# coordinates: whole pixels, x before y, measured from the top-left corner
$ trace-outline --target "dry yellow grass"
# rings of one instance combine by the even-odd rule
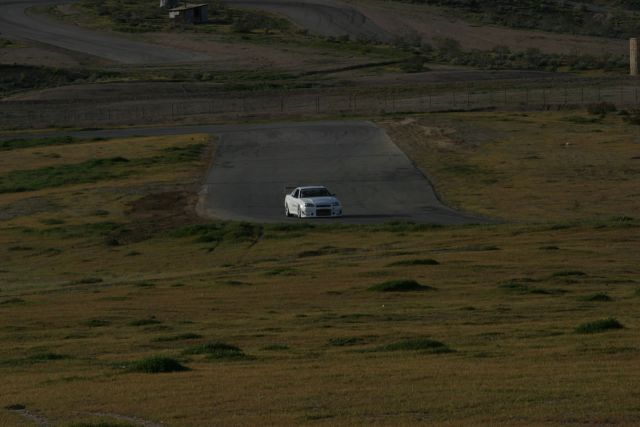
[[[446,201],[464,209],[511,221],[559,221],[581,219],[595,219],[614,216],[632,216],[640,210],[638,191],[640,168],[638,137],[640,127],[625,123],[620,116],[612,114],[601,120],[596,116],[573,112],[525,113],[485,113],[441,114],[389,121],[383,123],[393,138],[434,182]]]
[[[581,220],[570,226],[555,223],[433,228],[398,224],[375,227],[294,227],[226,225],[226,235],[182,227],[197,219],[179,216],[172,222],[136,203],[137,199],[174,190],[169,181],[185,188],[198,179],[202,164],[192,162],[129,178],[39,192],[37,198],[53,197],[58,208],[43,212],[30,212],[3,222],[0,229],[0,408],[19,403],[59,425],[123,416],[136,417],[172,426],[325,424],[330,425],[518,425],[637,424],[639,413],[635,380],[640,375],[637,307],[640,268],[637,263],[639,223],[635,220]],[[192,370],[165,374],[128,373],[125,363],[155,355],[174,357]],[[193,346],[217,341],[239,346],[248,357],[234,361],[184,353]],[[446,343],[454,352],[437,354],[426,351],[384,351],[384,346],[401,340],[426,337]],[[393,279],[413,279],[438,290],[418,293],[380,293],[367,290],[370,286]],[[626,328],[588,336],[573,332],[579,324],[612,316]],[[1,425],[25,425],[15,412],[0,410]],[[435,259],[440,265],[389,266],[398,260]],[[134,145],[115,141],[117,155],[133,158]],[[604,291],[613,301],[587,302],[583,298]],[[489,142],[473,153],[474,162],[483,162],[482,151],[494,145]],[[464,121],[487,121],[483,115],[463,115]],[[158,230],[145,229],[148,218],[156,218]],[[108,212],[97,216],[86,214],[96,208]],[[217,242],[203,237],[211,234],[223,237]],[[544,201],[553,213],[554,198]],[[191,143],[188,136],[172,144]],[[117,224],[105,232],[105,221]],[[14,195],[0,195],[1,204]]]

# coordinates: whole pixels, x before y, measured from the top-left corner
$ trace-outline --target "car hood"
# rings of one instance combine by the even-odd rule
[[[302,201],[306,203],[312,203],[315,205],[319,205],[326,204],[330,205],[335,202],[339,202],[338,201],[335,197],[312,197],[310,198],[303,198]]]

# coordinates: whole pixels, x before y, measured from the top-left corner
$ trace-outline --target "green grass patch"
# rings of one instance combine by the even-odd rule
[[[447,345],[439,341],[427,338],[415,338],[411,339],[407,339],[398,341],[378,348],[379,351],[419,351],[431,353],[449,353],[454,351],[447,346]]]
[[[124,166],[130,161],[122,156],[103,159],[97,159],[75,164],[70,164],[46,167],[37,169],[12,171],[0,177],[0,193],[23,192],[76,184],[92,183],[104,180],[126,177],[132,173],[131,169]]]
[[[391,280],[393,281],[388,281],[372,286],[368,288],[369,291],[382,292],[410,292],[425,291],[436,290],[433,287],[421,284],[414,280]]]
[[[184,354],[193,355],[206,355],[209,359],[232,360],[244,359],[248,357],[239,347],[221,342],[215,342],[194,346],[189,348],[184,351]]]
[[[131,160],[121,156],[99,159],[95,159],[79,163],[58,165],[34,169],[12,171],[0,177],[0,193],[10,193],[41,190],[47,188],[52,188],[64,186],[90,183],[127,177],[144,171],[149,167],[157,165],[163,165],[194,161],[200,158],[204,144],[194,144],[183,147],[171,147],[164,149],[162,155],[151,157]]]
[[[576,333],[584,334],[588,334],[605,332],[611,330],[623,329],[625,327],[619,322],[613,318],[608,318],[590,322],[584,323],[578,326],[575,330]]]
[[[0,305],[20,305],[25,304],[25,300],[24,300],[20,298],[12,298],[1,301],[0,300]]]
[[[5,151],[17,149],[46,146],[71,144],[79,141],[71,136],[55,136],[53,137],[27,139],[13,139],[2,141],[0,141],[0,151]]]
[[[439,265],[440,263],[433,259],[410,259],[408,260],[403,260],[394,262],[389,264],[388,267],[401,266],[416,266],[435,265]]]
[[[190,369],[171,357],[155,356],[136,361],[131,363],[128,368],[128,372],[147,373],[165,373],[186,371]]]

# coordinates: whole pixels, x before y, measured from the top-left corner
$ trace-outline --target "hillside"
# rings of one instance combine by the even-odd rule
[[[592,2],[584,1],[580,2],[547,0],[509,0],[491,1],[463,0],[388,0],[425,5],[438,6],[446,12],[480,25],[498,25],[513,28],[533,29],[552,32],[616,38],[628,38],[638,34],[640,23],[640,2],[634,0],[602,1]]]

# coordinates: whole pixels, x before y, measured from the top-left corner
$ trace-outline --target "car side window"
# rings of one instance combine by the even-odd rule
[[[299,198],[299,194],[300,190],[298,189],[296,189],[293,195],[294,198]]]

